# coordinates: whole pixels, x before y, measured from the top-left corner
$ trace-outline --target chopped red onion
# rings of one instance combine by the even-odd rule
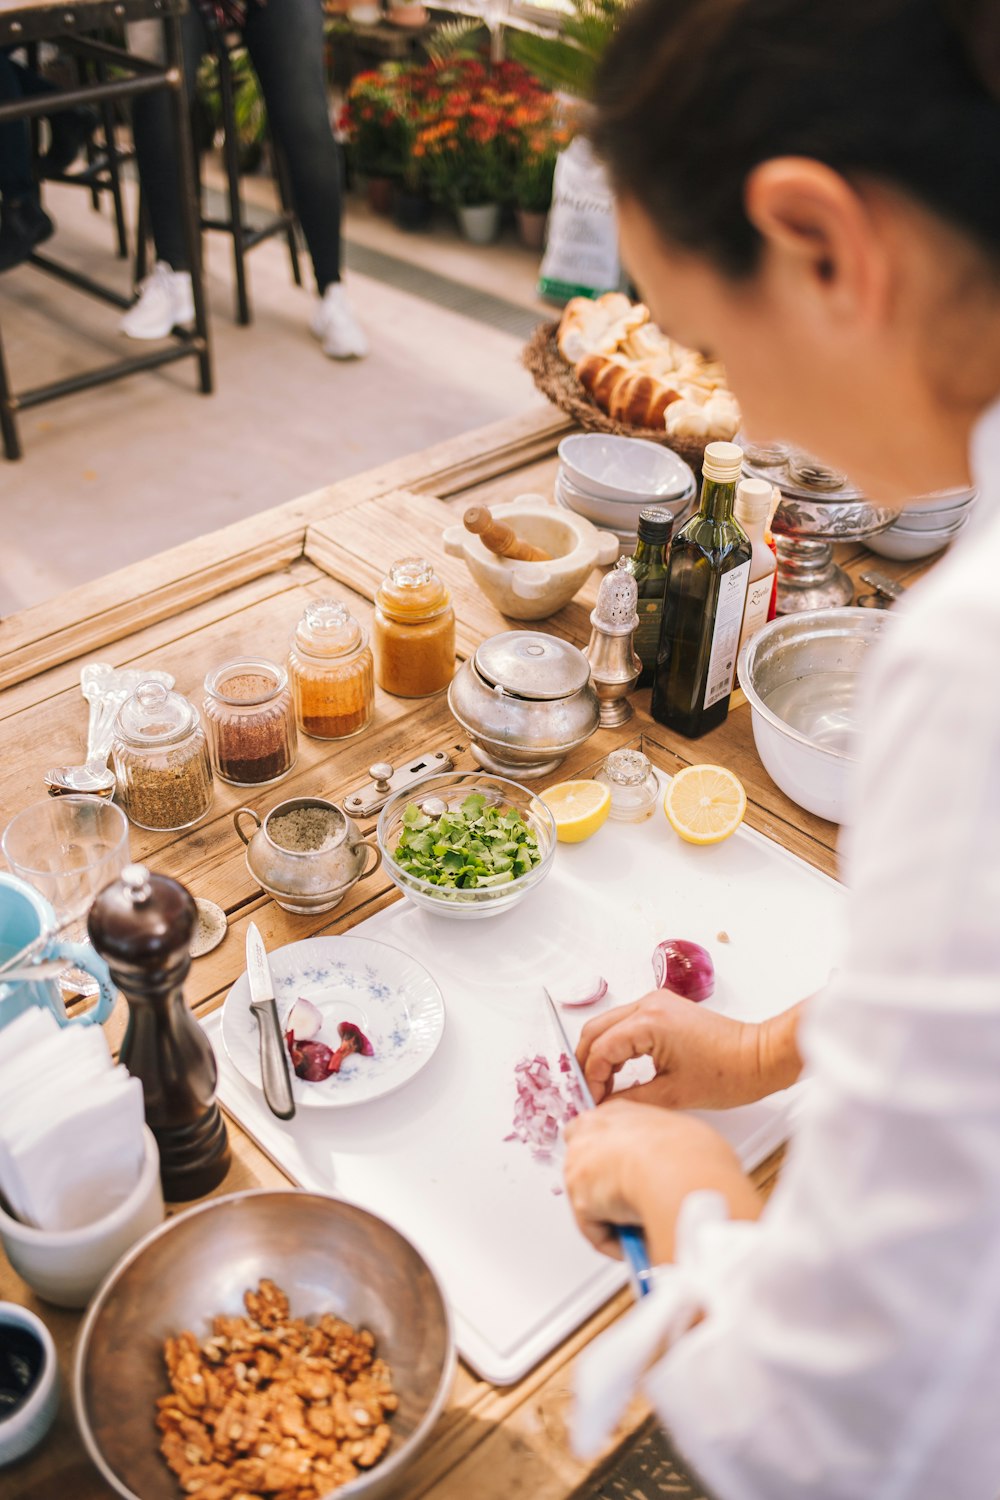
[[[657,988],[663,988],[696,1002],[709,998],[714,990],[714,967],[710,954],[696,942],[680,939],[668,939],[658,944],[652,956],[654,979]]]
[[[567,1055],[562,1053],[559,1059],[560,1078],[554,1078],[548,1060],[542,1055],[524,1059],[515,1065],[516,1099],[512,1132],[505,1139],[516,1139],[529,1146],[533,1157],[538,1160],[548,1160],[558,1140],[560,1127],[576,1116],[583,1106],[579,1086]]]

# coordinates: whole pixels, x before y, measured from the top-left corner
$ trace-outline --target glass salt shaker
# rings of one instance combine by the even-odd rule
[[[275,782],[290,771],[296,760],[297,740],[288,675],[284,668],[267,660],[240,659],[223,665],[206,675],[204,709],[210,738],[213,768],[220,778],[234,785],[261,785]]]
[[[112,754],[121,803],[131,822],[145,829],[177,831],[194,825],[207,813],[213,799],[213,779],[206,736],[195,708],[181,693],[170,691],[160,682],[147,681],[140,684],[121,707],[116,720]]]
[[[641,752],[630,748],[611,751],[595,780],[609,788],[611,795],[610,817],[621,821],[638,822],[645,820],[653,814],[659,795],[659,784],[649,759]]]

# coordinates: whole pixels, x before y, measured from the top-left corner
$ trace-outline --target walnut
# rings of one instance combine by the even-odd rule
[[[220,1315],[212,1321],[212,1334],[200,1342],[188,1331],[167,1340],[163,1352],[172,1390],[157,1400],[156,1424],[161,1433],[161,1453],[179,1480],[182,1493],[200,1500],[318,1500],[376,1463],[390,1445],[391,1431],[385,1420],[398,1406],[387,1365],[375,1355],[374,1335],[327,1313],[313,1325],[291,1317],[287,1295],[273,1282],[266,1279],[243,1296],[248,1318]]]

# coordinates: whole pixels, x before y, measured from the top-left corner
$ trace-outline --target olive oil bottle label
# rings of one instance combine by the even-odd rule
[[[706,692],[703,706],[706,710],[731,693],[734,679],[740,634],[749,580],[750,560],[722,574],[719,580],[719,592],[706,685]]]
[[[663,610],[663,599],[645,599],[639,598],[637,608],[639,623],[633,635],[633,649],[645,666],[655,666],[658,651]]]

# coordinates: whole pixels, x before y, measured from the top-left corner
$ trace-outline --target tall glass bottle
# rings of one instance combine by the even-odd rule
[[[733,517],[735,493],[743,462],[742,450],[733,443],[713,442],[706,447],[700,508],[675,536],[670,550],[662,626],[651,708],[654,719],[690,738],[697,738],[725,721],[734,678],[738,644],[747,591],[752,548],[746,534]]]
[[[667,556],[673,519],[670,510],[649,507],[640,512],[636,548],[631,560],[631,570],[638,586],[638,607],[639,624],[633,636],[633,648],[643,664],[637,687],[649,686],[654,678],[661,629],[667,571]]]

